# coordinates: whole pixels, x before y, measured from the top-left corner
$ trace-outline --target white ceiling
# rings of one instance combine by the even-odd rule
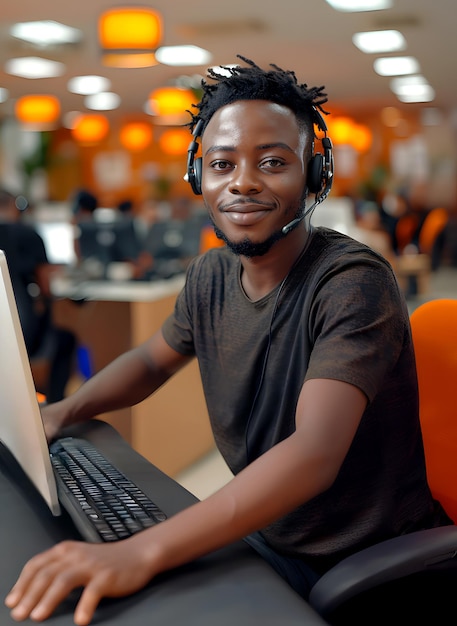
[[[343,13],[335,11],[323,0],[231,0],[227,3],[207,0],[157,0],[145,3],[161,11],[164,19],[164,46],[191,43],[202,47],[213,53],[213,64],[235,63],[237,53],[247,56],[263,67],[272,62],[286,69],[295,70],[300,81],[311,86],[325,84],[332,110],[357,115],[358,111],[380,110],[384,106],[398,106],[402,108],[418,108],[415,104],[401,105],[389,88],[389,78],[378,76],[373,69],[374,56],[362,54],[352,43],[351,38],[356,31],[389,28],[396,28],[404,34],[408,47],[405,53],[418,59],[423,74],[435,90],[436,98],[432,105],[448,112],[457,109],[457,83],[455,75],[457,54],[457,0],[395,0],[393,9],[364,13]],[[52,0],[13,0],[2,4],[2,16],[0,26],[0,87],[6,87],[10,93],[10,101],[0,104],[0,117],[11,114],[14,99],[26,93],[54,93],[61,98],[63,111],[84,110],[83,97],[68,93],[65,86],[71,77],[84,74],[100,74],[108,77],[112,83],[112,90],[121,95],[121,112],[141,112],[150,90],[185,74],[204,74],[205,67],[179,68],[159,66],[143,69],[109,69],[102,65],[97,42],[97,19],[102,10],[117,5],[119,1],[95,0],[56,1]],[[33,49],[8,36],[9,27],[16,21],[30,21],[40,19],[53,19],[81,29],[84,38],[81,43],[42,52]],[[4,72],[4,62],[12,56],[38,55],[65,62],[68,71],[63,77],[44,80],[29,80],[12,77]]]

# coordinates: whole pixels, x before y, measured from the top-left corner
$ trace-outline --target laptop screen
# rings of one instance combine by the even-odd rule
[[[21,327],[6,257],[4,251],[0,250],[0,440],[11,452],[44,499],[54,515],[59,515],[61,510],[58,500],[55,480],[50,460],[48,448],[27,353]]]

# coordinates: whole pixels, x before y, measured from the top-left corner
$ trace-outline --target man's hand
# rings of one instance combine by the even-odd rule
[[[94,544],[68,541],[58,544],[49,550],[34,557],[25,565],[15,585],[6,598],[5,603],[11,610],[12,618],[19,621],[29,618],[36,621],[42,621],[49,617],[57,607],[73,590],[83,587],[83,592],[75,610],[74,621],[79,626],[85,626],[90,623],[97,607],[103,597],[119,597],[128,595],[143,588],[153,576],[152,569],[145,556],[146,552],[143,534],[149,534],[145,531],[129,539],[109,544]]]
[[[47,441],[50,442],[54,440],[59,434],[64,424],[66,414],[62,406],[62,402],[57,402],[52,404],[46,404],[40,405],[40,409],[46,435]]]

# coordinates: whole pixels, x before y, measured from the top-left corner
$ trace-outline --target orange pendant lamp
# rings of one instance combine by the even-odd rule
[[[60,115],[60,102],[54,95],[29,95],[21,97],[16,101],[15,108],[15,114],[18,121],[22,124],[33,130],[47,130],[54,127]]]
[[[157,64],[154,52],[159,47],[162,37],[162,19],[159,13],[148,7],[136,6],[127,6],[125,7],[117,7],[106,11],[99,17],[98,28],[99,41],[103,52],[103,63],[108,66],[130,68],[147,67]]]
[[[366,126],[362,124],[356,124],[354,130],[352,141],[352,145],[359,153],[363,153],[369,150],[372,144],[373,139],[371,130]]]
[[[194,93],[191,89],[170,86],[158,88],[151,92],[148,99],[149,109],[155,117],[154,123],[164,125],[179,125],[190,121],[190,117],[188,111],[192,110],[192,106],[197,99]]]
[[[98,143],[106,137],[109,131],[109,121],[103,114],[80,114],[74,121],[71,129],[71,133],[74,139],[81,145],[92,145]]]
[[[350,118],[345,116],[338,116],[331,119],[328,128],[329,135],[335,145],[351,145],[354,121]]]
[[[182,128],[177,128],[175,129],[168,129],[162,133],[159,139],[159,147],[163,153],[172,156],[179,156],[184,155],[187,153],[189,142],[189,138],[191,138],[190,131]]]
[[[342,145],[348,145],[353,147],[357,152],[362,153],[367,151],[371,146],[373,137],[369,128],[362,124],[357,123],[349,117],[342,116],[338,116],[329,120],[328,127],[328,133],[332,140],[335,146]]]
[[[153,133],[151,125],[145,122],[127,122],[121,128],[119,137],[121,143],[126,150],[137,152],[143,150],[151,144],[153,136]]]

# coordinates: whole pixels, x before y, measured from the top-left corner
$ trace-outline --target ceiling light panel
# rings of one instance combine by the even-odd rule
[[[397,76],[411,74],[416,74],[420,72],[420,67],[418,61],[413,57],[406,56],[404,57],[387,57],[379,58],[374,61],[374,69],[376,73],[382,76]]]
[[[46,20],[42,21],[38,21],[17,23],[12,26],[9,33],[14,37],[38,46],[50,46],[73,43],[76,43],[82,39],[81,31],[75,28],[70,27],[52,20]]]
[[[354,34],[352,40],[355,46],[363,52],[368,54],[397,52],[406,49],[406,41],[403,35],[398,30],[383,30],[379,31],[361,32]]]
[[[435,96],[435,92],[433,88],[429,85],[422,85],[420,86],[416,86],[416,88],[412,89],[407,93],[401,95],[397,95],[397,97],[401,102],[408,103],[417,103],[430,102],[434,100]]]
[[[9,59],[5,64],[4,68],[6,73],[24,78],[33,79],[38,79],[56,77],[63,75],[66,70],[66,66],[62,63],[38,57],[23,57],[19,58]]]
[[[415,75],[413,76],[406,76],[393,79],[390,84],[390,87],[393,92],[402,102],[428,102],[433,100],[435,96],[435,92],[424,77],[419,75]]]
[[[212,56],[208,51],[193,45],[183,45],[179,46],[165,46],[158,48],[155,54],[157,61],[165,65],[174,66],[195,66],[210,63]]]
[[[408,89],[416,87],[419,85],[425,85],[429,82],[421,75],[413,75],[411,76],[404,76],[395,78],[391,80],[390,85],[392,91],[397,94],[401,93]]]
[[[351,12],[359,12],[388,9],[393,6],[393,0],[326,0],[328,4],[338,11]]]
[[[69,80],[67,84],[67,89],[72,93],[84,95],[90,95],[102,92],[105,92],[109,90],[111,86],[110,80],[105,77],[94,75],[87,75],[85,76],[76,76]]]
[[[230,70],[231,69],[239,67],[239,65],[237,64],[225,64],[227,65],[214,66],[210,68],[212,72],[224,77],[230,77],[232,74]]]
[[[86,96],[84,103],[87,108],[93,110],[113,110],[118,108],[121,102],[121,98],[118,94],[110,92],[102,92],[95,94]]]

